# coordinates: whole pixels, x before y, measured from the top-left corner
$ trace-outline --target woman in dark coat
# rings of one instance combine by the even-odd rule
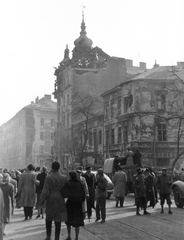
[[[84,184],[80,182],[77,178],[77,173],[74,171],[70,171],[69,174],[70,178],[69,180],[63,188],[61,192],[61,195],[62,193],[63,197],[68,198],[66,202],[66,204],[68,219],[66,222],[68,235],[67,240],[71,240],[71,226],[74,227],[75,227],[75,233],[76,235],[75,240],[78,240],[80,226],[84,226],[83,210],[82,205],[85,199],[85,193]]]

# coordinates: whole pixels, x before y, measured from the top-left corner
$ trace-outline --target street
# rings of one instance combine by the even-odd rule
[[[95,216],[94,209],[91,221],[86,220],[84,227],[80,228],[80,232],[79,239],[82,240],[86,239],[91,240],[134,240],[172,240],[182,240],[184,235],[184,209],[180,209],[176,207],[173,200],[172,208],[173,214],[169,215],[166,203],[164,215],[160,213],[160,205],[158,202],[155,208],[156,209],[148,208],[150,215],[135,216],[134,196],[127,196],[125,199],[125,203],[123,208],[115,208],[115,200],[113,196],[107,201],[107,214],[106,223],[102,224],[99,222],[95,224]],[[13,240],[17,239],[22,240],[44,240],[46,235],[45,230],[45,219],[35,219],[38,210],[34,210],[34,215],[32,220],[24,221],[23,209],[16,209],[11,222],[6,227],[5,234],[6,232],[5,240]],[[66,227],[64,223],[62,223],[62,227],[60,239],[66,239],[67,235]],[[53,223],[52,234],[52,239],[54,240],[54,225]],[[74,234],[74,229],[72,229],[72,239],[75,239]]]

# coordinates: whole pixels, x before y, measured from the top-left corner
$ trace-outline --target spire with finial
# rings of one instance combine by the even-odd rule
[[[83,6],[82,13],[82,17],[81,30],[80,34],[86,34],[86,28],[84,20],[84,10],[85,6]]]
[[[76,57],[77,55],[81,55],[82,53],[90,51],[92,48],[92,40],[87,37],[86,32],[86,28],[84,20],[84,10],[85,6],[83,6],[82,11],[82,17],[81,30],[79,38],[77,38],[74,42],[75,48],[74,46],[73,53],[73,57]]]

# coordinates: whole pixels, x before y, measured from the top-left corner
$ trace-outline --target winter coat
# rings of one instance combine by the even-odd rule
[[[144,179],[142,176],[138,175],[135,179],[134,184],[133,183],[135,193],[135,197],[146,197],[146,189]]]
[[[150,173],[146,178],[145,176],[145,181],[146,195],[146,199],[147,201],[151,201],[153,203],[152,207],[154,207],[155,203],[155,199],[154,188],[154,178]]]
[[[161,175],[158,175],[157,180],[157,185],[156,183],[158,191],[162,194],[166,194],[171,192],[172,179],[171,175],[167,174],[164,176],[163,174],[159,174]]]
[[[96,188],[96,196],[97,200],[99,198],[106,198],[107,190],[107,183],[108,185],[107,179],[103,176],[105,175],[99,176],[101,175],[97,175]]]
[[[84,175],[83,173],[83,176],[86,180],[88,188],[89,193],[89,197],[91,204],[91,206],[94,206],[95,198],[95,181],[96,183],[95,175],[92,173],[91,173],[88,175],[87,171]]]
[[[126,188],[127,176],[125,172],[119,170],[117,173],[116,171],[113,178],[114,188],[114,196],[117,197],[124,197],[126,192]]]
[[[83,213],[83,209],[82,205],[85,199],[85,191],[84,184],[77,179],[73,179],[68,181],[61,191],[62,196],[66,198],[68,198],[66,202],[66,204],[68,219],[66,222],[67,225],[75,227],[84,226]]]
[[[36,184],[37,182],[35,174],[31,171],[27,170],[25,172],[20,175],[18,186],[18,194],[20,198],[20,206],[23,207],[33,207],[35,203],[35,199],[36,193],[35,195],[36,188]]]
[[[67,179],[66,176],[65,176],[60,173],[56,171],[52,171],[45,179],[44,186],[42,192],[40,200],[41,205],[45,204],[44,203],[45,200],[46,202],[46,219],[51,221],[62,222],[67,220],[67,212],[65,203],[64,199],[61,194],[61,190],[66,183]]]
[[[10,222],[11,218],[12,211],[12,207],[14,196],[14,188],[12,184],[7,182],[5,183],[1,183],[0,186],[3,193],[4,200],[4,204],[3,219],[4,223],[6,223]]]

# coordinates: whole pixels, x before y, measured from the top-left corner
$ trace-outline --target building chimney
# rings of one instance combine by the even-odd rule
[[[146,70],[146,63],[145,62],[141,62],[140,61],[139,66],[141,69]]]
[[[133,66],[133,60],[127,59],[126,60],[126,67],[129,68]]]
[[[51,100],[51,95],[47,94],[45,94],[44,97],[46,100]]]
[[[155,64],[152,66],[155,68],[159,67],[159,64],[156,63],[156,59],[155,61]]]

